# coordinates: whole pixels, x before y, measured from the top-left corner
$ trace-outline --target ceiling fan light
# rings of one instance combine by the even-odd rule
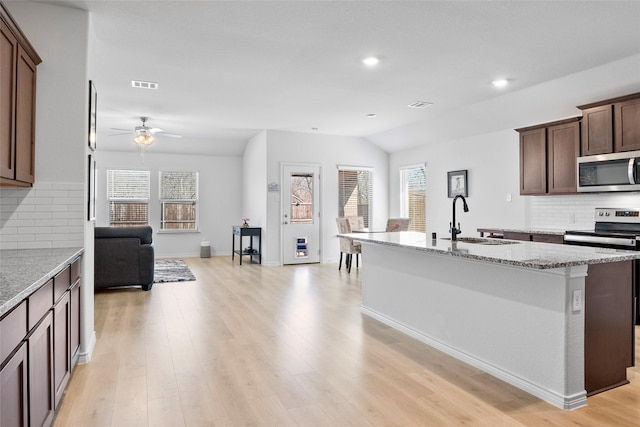
[[[154,143],[155,139],[153,136],[145,132],[141,132],[133,138],[133,142],[137,143],[136,144],[148,146]]]

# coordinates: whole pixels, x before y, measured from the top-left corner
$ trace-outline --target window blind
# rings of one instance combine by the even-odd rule
[[[160,178],[161,229],[166,230],[197,230],[198,172],[190,172],[161,171]]]
[[[426,232],[426,169],[424,165],[404,168],[400,170],[401,194],[401,216],[411,218],[409,230],[422,232]]]
[[[150,195],[150,171],[121,170],[107,170],[107,194],[109,209],[109,224],[112,226],[131,226],[148,224],[148,203]]]
[[[338,186],[339,184],[339,202],[338,206],[339,210],[338,217],[359,216],[363,217],[365,227],[369,227],[372,223],[373,191],[373,171],[365,169],[339,169]]]

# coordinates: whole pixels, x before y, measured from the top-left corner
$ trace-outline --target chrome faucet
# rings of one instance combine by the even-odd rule
[[[457,228],[455,227],[456,219],[456,201],[460,198],[462,199],[464,212],[468,212],[469,210],[466,200],[463,195],[457,195],[453,200],[453,215],[452,222],[450,222],[450,227],[449,231],[451,234],[451,241],[456,241],[457,237],[456,236],[462,232],[460,227],[460,223],[458,222]]]

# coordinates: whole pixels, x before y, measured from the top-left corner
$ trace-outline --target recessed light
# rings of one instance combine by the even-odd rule
[[[492,83],[495,87],[501,88],[507,86],[509,82],[507,79],[495,79],[497,80],[493,80]]]
[[[367,114],[366,117],[369,118],[374,118],[378,115],[374,113],[369,113],[371,114]]]
[[[378,64],[379,63],[379,59],[376,57],[368,57],[362,60],[362,61],[365,65],[370,66],[374,66]]]

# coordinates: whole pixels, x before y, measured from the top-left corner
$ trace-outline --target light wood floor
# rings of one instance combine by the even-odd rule
[[[76,366],[54,426],[270,426],[464,425],[479,426],[640,426],[640,368],[628,369],[631,384],[589,398],[587,407],[571,412],[562,411],[478,370],[465,365],[360,313],[360,271],[353,269],[351,275],[338,271],[336,264],[275,267],[233,263],[229,257],[186,259],[198,281],[156,284],[150,293],[132,289],[101,292],[95,298],[97,344],[90,364]],[[640,365],[640,350],[636,344],[636,365]]]

